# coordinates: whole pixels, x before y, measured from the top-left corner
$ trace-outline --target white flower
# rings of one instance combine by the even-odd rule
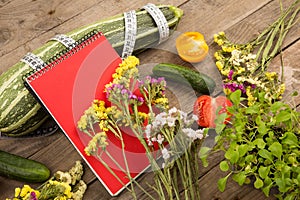
[[[175,125],[176,118],[170,117],[171,116],[167,117],[167,119],[166,120],[169,127],[174,127]]]
[[[177,108],[176,107],[172,107],[169,111],[169,115],[171,115],[177,113]]]
[[[198,121],[199,117],[198,119],[198,116],[193,114],[192,117],[192,118],[194,121]]]
[[[257,59],[256,58],[256,54],[249,53],[246,57],[246,59],[251,60]]]
[[[152,125],[150,124],[148,124],[145,129],[146,138],[150,138],[151,134],[151,129]]]
[[[151,140],[153,142],[159,142],[157,143],[162,144],[163,140],[164,142],[164,137],[160,134],[158,134],[157,137],[152,137]]]
[[[164,147],[161,151],[162,153],[163,159],[166,160],[170,158],[170,154],[168,150]]]
[[[160,134],[158,134],[157,137],[157,142],[160,144],[162,144],[164,140],[164,137]]]
[[[153,146],[153,144],[151,140],[150,139],[149,137],[147,140],[148,147],[149,146]]]
[[[203,139],[204,136],[203,135],[204,129],[197,129],[196,131],[190,128],[185,128],[181,130],[190,138],[194,141],[195,140],[199,139]]]
[[[157,129],[159,129],[164,126],[167,122],[166,120],[167,114],[164,112],[160,113],[155,117],[154,123],[153,121],[153,126]]]

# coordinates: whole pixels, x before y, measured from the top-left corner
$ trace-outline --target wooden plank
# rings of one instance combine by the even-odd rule
[[[274,197],[270,197],[268,198],[264,195],[262,191],[255,189],[252,185],[248,185],[240,186],[230,178],[228,180],[227,184],[226,189],[224,192],[220,192],[217,187],[217,183],[218,179],[227,175],[227,174],[219,170],[219,169],[218,165],[208,172],[205,176],[200,179],[200,188],[201,194],[202,199],[221,199],[219,200],[226,199],[235,199],[250,200],[254,199],[258,200],[275,199]]]
[[[299,91],[300,85],[300,66],[299,59],[300,51],[300,40],[299,40],[293,44],[286,49],[282,52],[283,66],[284,64],[283,70],[283,80],[286,86],[286,90],[284,94],[283,101],[289,103],[294,107],[295,107],[300,104],[300,95]],[[280,74],[281,77],[282,73],[281,64],[281,57],[279,54],[272,62],[268,70],[270,71],[274,71]],[[298,95],[292,97],[293,92],[298,92]],[[300,34],[298,34],[298,39],[300,39]]]
[[[33,39],[37,37],[41,34],[48,31],[61,24],[73,18],[80,13],[94,6],[97,2],[101,4],[103,0],[100,2],[95,0],[87,1],[88,2],[80,1],[76,1],[76,6],[73,6],[75,2],[71,0],[65,1],[44,1],[40,0],[34,1],[29,0],[25,1],[20,0],[16,0],[11,3],[6,5],[0,9],[0,22],[1,32],[5,31],[7,36],[5,37],[2,35],[0,39],[0,44],[3,46],[0,50],[0,56],[4,55],[21,46],[25,44]]]
[[[72,30],[86,25],[126,11],[139,8],[148,3],[146,0],[140,1],[130,1],[125,4],[121,1],[96,1],[97,3],[93,1],[87,3],[84,7],[80,4],[86,4],[85,1],[78,1],[78,4],[74,4],[74,1],[69,1],[60,4],[66,7],[66,11],[61,7],[52,5],[51,2],[40,0],[38,3],[34,4],[25,5],[28,9],[18,14],[18,19],[24,17],[26,23],[30,23],[24,27],[16,22],[6,20],[14,20],[14,18],[3,17],[0,13],[0,25],[2,34],[0,34],[0,44],[4,45],[0,50],[0,73],[1,73],[16,63],[27,53],[39,47],[56,34],[61,33],[66,33]],[[187,1],[185,0],[173,0],[168,3],[177,6]],[[44,15],[50,8],[55,8],[55,12],[50,16]],[[40,13],[38,11],[41,6],[45,11]],[[162,3],[157,0],[151,3]],[[30,16],[26,14],[30,12]],[[14,24],[14,26],[10,26],[10,24]],[[34,16],[33,13],[37,12]]]

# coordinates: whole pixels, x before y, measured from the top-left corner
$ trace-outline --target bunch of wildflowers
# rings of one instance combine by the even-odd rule
[[[172,198],[180,196],[177,181],[178,178],[174,178],[170,170],[175,167],[179,170],[181,179],[184,184],[186,199],[199,199],[199,192],[196,188],[197,186],[196,182],[198,171],[197,155],[194,151],[201,142],[205,135],[204,130],[193,130],[191,127],[197,119],[194,115],[190,117],[185,113],[175,108],[169,109],[168,99],[165,94],[166,86],[166,81],[162,78],[154,78],[147,75],[143,80],[139,80],[139,74],[137,66],[140,60],[133,56],[129,56],[121,63],[112,76],[113,80],[105,86],[106,100],[94,100],[90,108],[85,111],[78,123],[78,128],[85,133],[91,138],[85,149],[86,154],[96,156],[101,163],[122,183],[125,185],[116,175],[102,157],[103,154],[107,155],[121,171],[125,173],[130,181],[130,188],[126,187],[132,194],[137,199],[133,183],[139,187],[151,199],[157,199],[150,194],[137,182],[131,176],[130,169],[128,168],[122,132],[122,127],[129,127],[135,136],[144,147],[151,166],[154,171],[156,186],[151,186],[156,192],[160,199]],[[122,147],[122,152],[125,166],[121,166],[114,158],[106,148],[109,144],[107,141],[108,134],[113,134],[120,140]],[[162,166],[157,159],[157,155],[161,155],[164,162]],[[98,128],[93,126],[98,123]]]
[[[224,32],[220,32],[214,35],[214,40],[221,48],[220,50],[216,51],[214,55],[216,59],[216,66],[224,77],[224,92],[229,95],[231,93],[237,90],[241,90],[244,95],[248,97],[248,104],[251,105],[258,100],[258,93],[265,92],[265,98],[270,102],[280,100],[285,89],[285,85],[279,78],[278,74],[274,72],[267,72],[267,68],[271,61],[277,54],[281,52],[281,47],[286,36],[291,27],[297,23],[297,15],[299,12],[299,0],[295,0],[286,10],[282,10],[280,17],[251,41],[243,44],[236,44],[229,41]]]
[[[57,171],[52,178],[36,189],[31,188],[29,185],[25,185],[21,188],[15,188],[15,193],[14,198],[6,200],[48,200],[52,199],[59,200],[82,200],[87,187],[85,183],[81,178],[83,174],[83,167],[80,161],[76,161],[75,165],[67,172]]]
[[[252,105],[256,101],[258,97],[257,95],[259,92],[266,91],[265,98],[271,102],[274,100],[280,100],[285,89],[285,86],[279,78],[277,72],[268,72],[263,68],[261,68],[261,63],[257,61],[257,55],[253,53],[257,44],[253,44],[255,43],[237,44],[231,43],[227,38],[224,32],[219,33],[214,35],[214,40],[221,48],[220,50],[216,51],[214,55],[216,59],[216,65],[218,69],[223,76],[223,86],[225,94],[229,95],[231,93],[237,90],[241,90],[246,97],[247,95],[248,105]]]
[[[185,191],[185,199],[200,199],[200,193],[198,188],[197,179],[199,172],[197,160],[198,160],[196,150],[199,147],[202,140],[207,134],[207,129],[195,129],[191,128],[198,118],[194,115],[190,116],[186,113],[174,107],[156,115],[151,122],[146,126],[145,131],[147,143],[150,147],[153,146],[158,145],[161,150],[162,159],[163,159],[162,167],[165,175],[168,181],[175,189],[178,185],[177,181],[180,180],[186,190]],[[177,168],[180,174],[177,179],[169,174],[172,168]],[[176,190],[170,193],[176,196],[178,191],[178,187]]]

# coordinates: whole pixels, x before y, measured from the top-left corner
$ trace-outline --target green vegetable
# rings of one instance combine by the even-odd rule
[[[50,170],[43,164],[36,161],[12,154],[0,150],[0,175],[10,178],[22,181],[35,183],[33,182],[43,182],[47,180],[49,178],[50,174]]]
[[[41,107],[36,100],[28,91],[24,86],[22,78],[24,75],[31,71],[30,67],[22,62],[18,62],[14,66],[10,67],[7,71],[0,75],[0,132],[2,135],[13,136],[18,136],[25,135],[37,129],[44,121],[49,116]],[[90,25],[79,28],[66,34],[78,42],[94,31],[101,31],[105,36],[117,52],[121,55],[124,43],[124,38],[125,24],[123,14],[120,14],[113,17],[99,21]],[[158,29],[152,17],[143,9],[136,10],[137,20],[137,36],[134,51],[136,53],[153,46],[157,44],[159,39]],[[57,55],[65,50],[64,46],[58,42],[54,41],[48,41],[46,44],[32,52],[40,57],[45,63],[49,62],[54,55]],[[175,29],[183,13],[179,8],[172,6],[163,5],[158,6],[166,18],[171,34]]]
[[[192,69],[184,66],[167,63],[161,63],[153,67],[152,71],[155,76],[164,77],[171,80],[176,81],[190,85],[194,90],[200,93],[205,94],[209,94],[213,92],[215,88],[216,84],[214,80],[210,77],[207,75]]]

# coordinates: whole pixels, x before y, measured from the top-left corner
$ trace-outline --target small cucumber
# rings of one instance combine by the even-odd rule
[[[32,183],[43,182],[47,180],[49,178],[50,174],[50,170],[43,164],[39,162],[32,160],[16,155],[5,152],[0,150],[0,175],[13,179]]]
[[[197,92],[203,94],[209,94],[213,92],[216,86],[215,82],[212,78],[207,75],[187,67],[182,66],[169,63],[160,63],[153,67],[152,71],[155,76],[160,77],[164,77],[167,79],[183,83],[188,84]]]

